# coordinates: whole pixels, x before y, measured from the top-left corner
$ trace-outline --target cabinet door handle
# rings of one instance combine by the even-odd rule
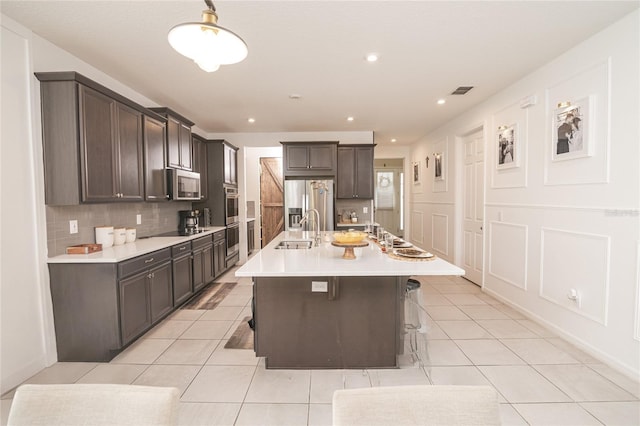
[[[328,301],[333,301],[337,299],[338,297],[338,292],[339,278],[337,277],[330,277],[329,280],[329,291],[327,297]]]
[[[149,273],[147,276],[148,279],[151,279],[153,277],[152,274],[153,273]]]
[[[180,247],[179,250],[182,251],[186,250],[186,246],[184,247]]]
[[[144,261],[145,264],[150,263],[154,261],[154,258],[151,258]]]

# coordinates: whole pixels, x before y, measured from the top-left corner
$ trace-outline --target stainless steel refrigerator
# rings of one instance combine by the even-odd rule
[[[285,230],[289,230],[292,225],[298,224],[308,209],[314,208],[318,211],[320,219],[320,231],[334,231],[334,180],[311,179],[309,180],[285,180],[284,190],[285,208]],[[312,214],[309,219],[304,225],[304,230],[313,230],[311,225],[315,219]]]

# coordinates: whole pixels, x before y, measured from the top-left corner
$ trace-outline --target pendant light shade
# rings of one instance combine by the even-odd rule
[[[177,25],[170,30],[168,36],[169,43],[177,52],[193,60],[199,67],[208,72],[215,72],[220,66],[237,63],[245,59],[248,53],[247,45],[241,38],[231,31],[217,25],[217,17],[213,3],[209,0],[204,0],[209,9],[202,11],[202,22],[190,22]]]

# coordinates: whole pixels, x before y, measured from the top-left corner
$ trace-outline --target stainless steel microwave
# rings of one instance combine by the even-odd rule
[[[168,169],[170,194],[172,200],[188,200],[193,201],[202,199],[201,198],[200,174],[199,173],[176,169]]]

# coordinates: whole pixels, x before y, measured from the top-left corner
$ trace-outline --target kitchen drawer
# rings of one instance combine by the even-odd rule
[[[172,257],[174,258],[179,257],[183,255],[188,254],[191,252],[191,241],[189,241],[184,243],[172,246],[171,249]]]
[[[225,239],[225,231],[219,231],[213,234],[213,241],[216,242]]]
[[[191,241],[193,250],[196,250],[202,247],[213,244],[212,243],[212,235],[207,235],[209,236],[202,237]]]
[[[120,279],[142,270],[147,269],[171,258],[171,250],[168,248],[160,250],[132,259],[118,263],[118,272]]]

